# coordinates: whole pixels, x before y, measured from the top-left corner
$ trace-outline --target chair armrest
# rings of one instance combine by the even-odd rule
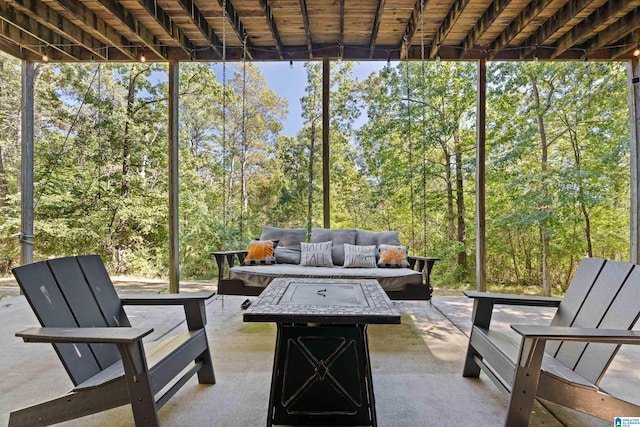
[[[189,330],[195,330],[203,328],[206,324],[205,300],[210,298],[216,293],[212,292],[199,292],[195,293],[173,294],[130,294],[121,296],[120,299],[123,305],[182,305],[184,310],[187,324]]]
[[[640,331],[612,329],[582,328],[572,327],[547,326],[533,325],[511,325],[511,328],[525,338],[530,338],[544,340],[555,340],[604,343],[617,344],[631,344],[640,345]]]
[[[558,307],[562,299],[553,297],[531,296],[527,296],[504,294],[470,291],[463,291],[466,296],[475,300],[481,300],[491,302],[492,304],[511,305],[530,306],[553,307]]]
[[[154,294],[148,293],[119,295],[121,301],[123,305],[182,305],[193,301],[206,300],[215,295],[215,292],[197,292],[193,293],[169,294]]]
[[[222,279],[224,275],[225,261],[229,266],[229,268],[233,267],[235,262],[236,256],[241,265],[245,258],[248,254],[248,250],[229,250],[227,251],[215,251],[210,253],[216,262],[218,270],[218,280]]]
[[[431,270],[436,261],[440,260],[439,258],[420,256],[413,255],[409,255],[407,258],[411,269],[415,269],[417,264],[417,271],[423,272],[427,266],[427,273],[430,273]]]
[[[154,328],[144,327],[84,327],[70,328],[48,327],[32,327],[16,333],[16,337],[22,337],[25,342],[60,343],[103,343],[130,344],[140,340],[145,336],[153,332]]]

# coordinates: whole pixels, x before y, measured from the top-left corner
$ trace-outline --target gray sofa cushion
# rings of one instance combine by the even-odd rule
[[[357,230],[353,229],[335,229],[313,228],[310,241],[313,243],[332,241],[332,259],[334,265],[344,265],[344,243],[352,244],[352,245],[356,244],[356,236]]]
[[[278,245],[280,246],[300,249],[300,242],[306,241],[306,229],[302,228],[282,228],[266,226],[263,226],[260,240],[277,240],[279,241]]]
[[[393,269],[383,268],[361,268],[327,267],[313,267],[285,264],[275,264],[262,266],[236,266],[230,269],[230,279],[241,279],[246,286],[266,287],[275,277],[316,278],[339,278],[343,279],[368,278],[376,278],[385,291],[404,291],[407,285],[423,285],[423,278],[422,273],[408,268],[397,268]]]
[[[360,245],[377,245],[381,244],[394,245],[400,245],[399,234],[397,231],[376,232],[364,230],[357,230],[356,240],[355,244]]]
[[[278,245],[275,250],[276,263],[299,264],[301,259],[300,243],[305,241],[307,230],[304,228],[283,228],[267,226],[263,226],[260,240],[279,240]]]

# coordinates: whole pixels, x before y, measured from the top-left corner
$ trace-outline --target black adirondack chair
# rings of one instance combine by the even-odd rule
[[[640,266],[627,263],[591,258],[582,261],[563,299],[539,297],[525,297],[475,292],[465,292],[469,297],[474,298],[473,323],[463,375],[467,377],[478,377],[481,370],[504,392],[510,396],[505,425],[519,427],[528,425],[535,396],[610,421],[617,416],[640,417],[640,406],[615,397],[597,387],[621,344],[640,344],[640,332],[631,330],[640,316]],[[550,326],[510,325],[522,337],[519,345],[490,328],[493,306],[498,304],[558,307]]]
[[[52,343],[75,387],[61,397],[10,413],[9,426],[24,426],[47,425],[95,413],[126,404],[131,404],[136,426],[159,426],[157,411],[197,372],[200,383],[215,384],[214,371],[205,330],[206,317],[204,303],[213,293],[153,295],[131,295],[119,297],[99,256],[91,255],[48,260],[14,268],[13,273],[42,326],[15,333],[26,342],[43,342]],[[124,304],[141,305],[183,305],[188,331],[165,340],[146,354],[141,339],[152,332],[154,328],[132,327],[123,308]]]

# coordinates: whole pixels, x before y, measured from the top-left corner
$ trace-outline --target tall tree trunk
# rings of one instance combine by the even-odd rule
[[[454,136],[455,169],[456,179],[456,192],[457,214],[457,240],[460,245],[460,248],[458,252],[458,265],[463,274],[467,273],[466,233],[463,183],[462,162],[462,150],[459,129],[456,129]]]
[[[446,185],[447,203],[447,209],[449,229],[448,236],[451,241],[455,240],[456,238],[455,216],[454,211],[454,195],[452,181],[452,172],[451,157],[450,153],[445,145],[443,145],[443,151],[445,162]]]
[[[547,175],[546,177],[548,162],[548,148],[544,118],[544,114],[541,102],[536,77],[530,74],[530,81],[532,85],[532,89],[537,120],[540,137],[541,159],[540,157],[541,167],[541,188],[543,204],[540,208],[545,214],[549,207],[547,204],[549,199],[548,190]],[[549,265],[550,251],[550,239],[548,227],[548,220],[545,215],[541,221],[540,230],[540,235],[542,246],[542,293],[547,296],[551,294],[551,285]]]
[[[316,117],[311,122],[310,148],[309,155],[308,185],[308,195],[307,218],[307,234],[310,235],[312,226],[313,200],[313,179],[314,175],[313,173],[315,150],[315,142],[317,130],[316,127]]]
[[[584,190],[581,179],[578,183],[578,201],[580,209],[585,221],[585,229],[584,227],[586,241],[587,243],[588,257],[593,257],[593,253],[590,222],[590,216],[584,201]],[[577,176],[580,177],[581,165],[581,148],[575,130],[571,129],[569,132],[573,150],[575,163],[577,171]]]

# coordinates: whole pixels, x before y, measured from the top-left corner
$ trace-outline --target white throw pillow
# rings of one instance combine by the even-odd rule
[[[344,250],[345,255],[344,262],[344,267],[361,268],[377,268],[376,257],[376,245],[353,245],[344,243]]]
[[[328,242],[310,243],[301,242],[301,258],[300,265],[307,266],[329,267],[333,267],[331,248],[333,243],[329,240]]]

